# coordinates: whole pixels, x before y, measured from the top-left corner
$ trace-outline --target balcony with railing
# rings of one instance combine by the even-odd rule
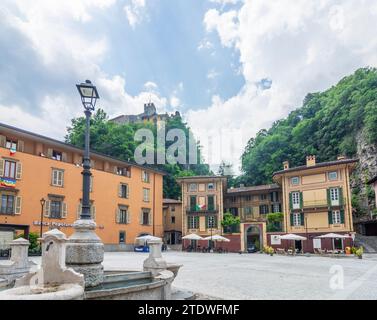
[[[204,207],[197,206],[193,206],[188,208],[187,207],[186,213],[189,214],[215,214],[219,212],[219,211],[216,206],[202,206]]]
[[[341,206],[345,203],[346,200],[345,199],[341,199],[328,201],[327,199],[313,200],[305,200],[304,198],[303,205],[303,209],[320,208],[326,208],[330,206],[332,207]]]

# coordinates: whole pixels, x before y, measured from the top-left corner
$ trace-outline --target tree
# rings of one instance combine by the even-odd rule
[[[134,153],[139,143],[134,140],[135,131],[142,128],[150,129],[153,133],[154,137],[157,137],[157,128],[156,124],[150,123],[140,123],[118,124],[108,121],[108,116],[102,109],[98,109],[90,121],[91,147],[92,150],[129,162],[135,162]],[[181,189],[175,180],[177,177],[197,175],[205,175],[212,174],[209,165],[204,163],[201,153],[201,146],[197,142],[197,164],[174,164],[153,165],[152,167],[163,171],[167,173],[164,177],[163,182],[163,194],[165,198],[177,199],[181,197]],[[84,147],[85,131],[85,117],[71,119],[71,124],[67,129],[66,142],[82,148]],[[181,129],[185,133],[186,139],[186,150],[190,150],[189,147],[189,138],[195,140],[191,131],[187,124],[182,121],[181,117],[176,116],[168,119],[166,123],[166,132],[172,129]],[[166,153],[167,148],[175,142],[167,141],[164,150],[157,150],[157,139],[154,139],[154,144],[150,146],[154,151],[154,156],[155,160],[158,151]],[[187,153],[187,163],[190,155],[188,151]]]
[[[340,155],[345,155],[349,157],[355,157],[357,150],[356,137],[360,131],[365,132],[369,144],[377,144],[377,68],[361,68],[351,75],[342,79],[338,84],[323,92],[309,93],[305,98],[301,107],[291,112],[286,118],[274,122],[270,129],[264,129],[258,132],[255,137],[250,138],[241,157],[242,167],[242,175],[239,180],[250,185],[254,185],[272,183],[272,173],[281,169],[283,161],[289,160],[291,166],[303,165],[307,155],[315,154],[319,162],[335,160]],[[355,193],[354,202],[360,196]]]

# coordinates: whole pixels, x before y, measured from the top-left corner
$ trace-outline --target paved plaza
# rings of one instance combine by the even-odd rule
[[[354,258],[333,258],[313,256],[308,257],[302,256],[270,256],[263,254],[221,254],[174,252],[170,251],[163,254],[167,262],[184,264],[173,284],[176,290],[195,293],[206,296],[224,299],[377,299],[377,255],[365,255],[362,260]],[[144,253],[122,252],[106,252],[104,264],[106,270],[141,270],[143,262],[148,254]],[[344,273],[344,289],[334,290],[330,288],[330,278],[334,275],[329,273],[332,266],[338,271],[340,265]]]

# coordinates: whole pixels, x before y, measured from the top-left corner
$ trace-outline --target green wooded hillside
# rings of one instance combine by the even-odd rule
[[[138,129],[145,128],[149,129],[153,132],[155,139],[155,143],[151,147],[156,155],[157,145],[156,139],[157,135],[157,130],[156,125],[151,123],[123,124],[121,125],[108,121],[108,116],[102,109],[98,109],[96,113],[92,116],[90,132],[91,134],[91,149],[122,160],[134,162],[134,152],[137,146],[141,143],[134,140],[135,133]],[[170,198],[177,199],[181,196],[181,192],[180,188],[174,179],[181,176],[204,175],[211,174],[210,170],[208,165],[203,163],[201,155],[201,148],[198,142],[197,149],[197,164],[189,165],[176,164],[154,165],[153,167],[164,171],[168,174],[164,176],[163,194],[165,198]],[[84,147],[85,117],[71,119],[71,126],[67,128],[66,142],[82,148]],[[181,117],[172,117],[166,123],[166,132],[172,129],[181,129],[185,132],[186,140],[188,146],[188,137],[192,134],[190,128],[182,121]],[[165,150],[175,142],[166,142]],[[189,159],[189,151],[187,151],[187,159]]]
[[[289,160],[292,167],[305,164],[306,155],[315,154],[318,162],[334,160],[340,155],[345,155],[349,157],[355,157],[357,152],[356,135],[362,129],[368,143],[373,144],[377,143],[377,68],[363,68],[358,70],[353,74],[342,79],[338,84],[323,92],[311,93],[306,96],[301,107],[291,112],[287,118],[277,121],[267,130],[262,130],[253,138],[249,140],[242,157],[242,167],[243,175],[236,181],[254,185],[272,182],[273,171],[282,170],[282,161]]]

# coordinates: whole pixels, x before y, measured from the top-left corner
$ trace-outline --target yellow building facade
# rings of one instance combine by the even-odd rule
[[[308,238],[306,251],[310,251],[316,248],[320,248],[321,242],[315,237],[328,233],[349,234],[353,234],[352,208],[351,201],[350,178],[350,174],[354,169],[358,161],[354,159],[348,159],[341,157],[334,161],[320,163],[316,163],[316,156],[308,156],[306,160],[306,165],[293,168],[289,168],[289,161],[283,164],[284,170],[274,173],[273,178],[282,188],[283,200],[284,224],[284,232],[289,233],[300,234]]]
[[[7,234],[18,232],[39,232],[42,219],[43,231],[54,228],[59,228],[69,236],[73,231],[72,225],[79,216],[81,209],[82,187],[82,165],[83,150],[65,143],[6,125],[0,123],[0,197],[1,201],[0,216],[0,240]],[[152,169],[116,159],[97,153],[91,152],[92,168],[91,190],[90,197],[92,206],[91,210],[93,218],[97,224],[96,232],[103,242],[108,250],[126,250],[131,249],[136,237],[144,234],[148,234],[163,237],[162,195],[163,173]],[[42,211],[40,199],[44,198],[46,202]]]

